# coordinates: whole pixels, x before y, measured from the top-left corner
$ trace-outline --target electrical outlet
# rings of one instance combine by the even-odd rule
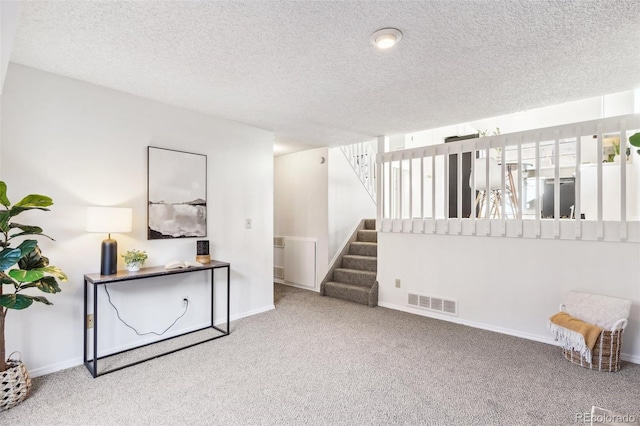
[[[246,218],[248,219],[245,219],[245,225],[246,229],[251,229],[252,227],[252,222],[250,218]]]
[[[184,308],[188,307],[189,300],[186,296],[182,298],[182,301],[181,306]]]
[[[399,279],[395,279],[395,286],[396,288],[400,288],[401,286],[401,280]]]
[[[88,314],[87,317],[87,329],[90,329],[94,327],[94,314]]]

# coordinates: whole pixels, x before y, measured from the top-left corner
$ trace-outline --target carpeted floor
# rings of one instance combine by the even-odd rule
[[[32,395],[20,405],[0,414],[0,425],[341,425],[399,424],[410,425],[577,425],[576,415],[589,412],[593,404],[620,413],[640,416],[640,365],[626,363],[619,373],[602,373],[586,370],[565,361],[556,347],[382,308],[372,308],[322,296],[312,292],[276,284],[276,309],[234,322],[229,336],[94,379],[83,366],[36,378]]]

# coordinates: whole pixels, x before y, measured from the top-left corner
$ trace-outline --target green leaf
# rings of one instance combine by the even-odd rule
[[[28,283],[20,285],[19,290],[19,291],[24,290],[30,288],[38,287],[37,283],[39,283],[39,281],[36,283]]]
[[[640,147],[640,131],[639,133],[635,133],[635,134],[629,137],[629,141],[631,144],[632,145],[636,147]],[[640,150],[637,152],[640,153]]]
[[[31,194],[24,197],[20,202],[16,203],[14,207],[27,207],[36,208],[52,206],[53,202],[51,198],[47,196],[36,194]]]
[[[10,208],[8,212],[10,217],[13,217],[18,215],[24,211],[36,209],[45,211],[49,211],[49,209],[41,207],[32,207],[14,206]]]
[[[37,246],[37,241],[35,240],[24,240],[17,248],[21,250],[22,257],[32,252]]]
[[[35,301],[46,304],[47,305],[53,305],[46,297],[42,296],[26,296],[29,297],[34,301]]]
[[[16,264],[20,259],[22,257],[21,250],[17,248],[4,248],[0,253],[0,270],[4,271],[8,269],[12,266]]]
[[[44,268],[39,269],[44,272],[52,275],[58,279],[62,281],[66,281],[69,279],[68,278],[64,272],[57,267],[55,266],[48,266]]]
[[[25,256],[22,257],[18,263],[19,268],[23,270],[30,270],[47,267],[49,264],[49,258],[42,256],[40,248],[36,246],[36,248]]]
[[[0,181],[0,204],[1,204],[8,208],[11,204],[6,194],[7,188],[6,183],[2,181]]]
[[[42,232],[42,228],[35,226],[25,225],[17,223],[16,224],[15,222],[10,224],[10,228],[19,228],[24,231],[27,232],[36,233],[40,233]]]
[[[42,227],[19,224],[14,222],[9,224],[9,228],[13,229],[18,228],[24,232],[11,235],[8,240],[10,240],[16,237],[30,235],[34,235],[43,236],[51,240],[56,241],[51,237],[43,233]]]
[[[31,283],[42,279],[45,275],[44,271],[40,269],[30,270],[13,269],[8,272],[8,275],[14,279],[19,282],[26,283]]]
[[[10,228],[9,221],[10,217],[10,212],[7,210],[2,210],[4,211],[0,211],[0,231],[5,232],[9,232]]]
[[[53,241],[55,241],[56,240],[46,234],[40,233],[32,233],[22,232],[10,236],[8,239],[8,241],[12,240],[14,238],[19,237],[23,237],[29,235],[33,235],[42,236],[48,238]]]
[[[0,298],[0,305],[6,308],[19,310],[24,309],[30,306],[33,302],[34,298],[30,296],[17,294],[1,295]]]
[[[42,296],[32,296],[17,294],[12,294],[8,295],[0,295],[0,305],[6,308],[20,310],[24,309],[28,307],[35,301],[49,305],[53,304],[46,298]]]
[[[52,293],[52,294],[56,293],[61,292],[61,290],[55,278],[51,276],[48,276],[37,282],[33,283],[37,288],[46,293]],[[22,287],[27,289],[27,286],[32,286],[32,284],[28,284]]]

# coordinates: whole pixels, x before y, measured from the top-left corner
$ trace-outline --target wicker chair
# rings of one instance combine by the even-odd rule
[[[591,353],[591,359],[587,359],[578,352],[570,349],[562,349],[565,359],[582,367],[605,372],[617,372],[620,368],[620,357],[623,332],[627,325],[631,304],[630,300],[579,292],[571,292],[566,295],[565,303],[560,305],[560,310],[574,317],[586,322],[597,325],[603,329]]]

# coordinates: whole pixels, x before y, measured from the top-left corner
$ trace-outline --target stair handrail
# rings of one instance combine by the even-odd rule
[[[340,147],[347,160],[358,177],[363,186],[375,204],[376,204],[376,153],[371,143],[368,141],[348,145],[344,145]]]

